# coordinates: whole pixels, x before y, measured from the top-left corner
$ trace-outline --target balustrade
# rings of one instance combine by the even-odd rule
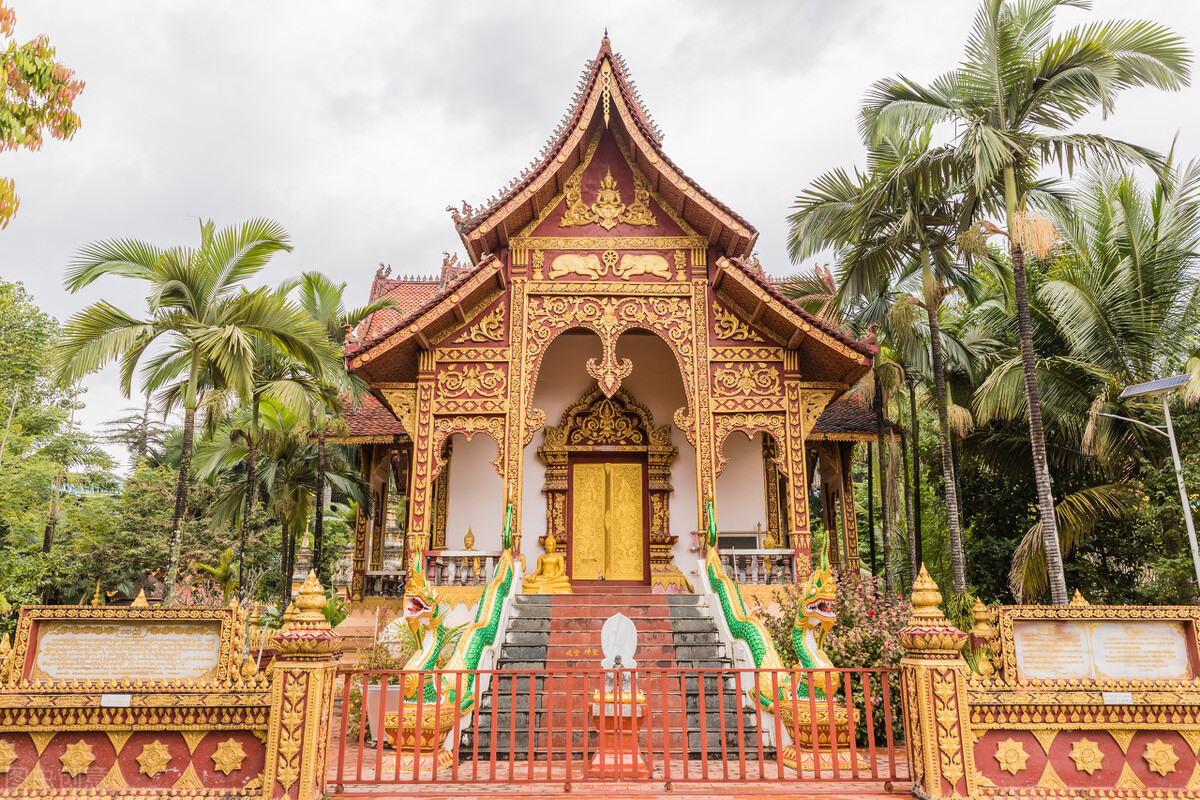
[[[502,551],[453,550],[429,551],[426,555],[426,578],[435,587],[454,586],[484,586],[493,578]],[[369,595],[379,597],[403,596],[406,574],[403,570],[373,570],[365,572]]]
[[[720,557],[727,574],[736,582],[742,585],[769,585],[794,582],[796,574],[796,563],[794,551],[787,549],[746,549],[721,551]]]

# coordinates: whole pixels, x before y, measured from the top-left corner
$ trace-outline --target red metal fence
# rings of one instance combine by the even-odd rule
[[[881,789],[908,782],[907,758],[897,738],[901,729],[898,669],[763,671],[724,669],[645,669],[608,671],[580,667],[569,672],[529,671],[440,671],[436,673],[344,670],[330,730],[328,790],[337,795],[397,784],[558,784],[569,790],[575,784],[604,781],[673,783],[807,781],[872,784]],[[806,687],[840,681],[841,691],[825,698],[808,688],[778,705],[780,715],[744,701],[758,674],[775,695],[790,675],[801,677]],[[418,740],[398,751],[389,745],[384,719],[401,711],[442,731],[435,745]],[[432,679],[455,687],[457,696],[471,699],[469,714],[457,714],[454,702],[440,699],[402,705],[404,682]]]

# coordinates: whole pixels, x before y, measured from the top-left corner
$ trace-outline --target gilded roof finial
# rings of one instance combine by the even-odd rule
[[[609,39],[607,26],[605,26],[604,33],[602,40],[601,46],[601,50],[611,50],[610,40]]]
[[[96,587],[94,595],[90,603],[91,607],[99,607],[104,605],[104,597],[101,588],[101,581],[98,577],[96,584]]]

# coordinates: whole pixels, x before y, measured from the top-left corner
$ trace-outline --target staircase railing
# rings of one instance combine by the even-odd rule
[[[471,712],[477,697],[474,687],[475,675],[486,652],[494,653],[511,606],[515,574],[512,529],[515,511],[514,503],[510,499],[506,504],[504,527],[502,533],[502,551],[491,580],[484,589],[474,620],[461,634],[454,650],[446,664],[446,670],[467,671],[467,683],[464,687],[460,681],[443,680],[442,693],[457,705],[461,714],[465,715]]]
[[[751,656],[756,671],[752,689],[747,690],[753,702],[767,711],[773,710],[778,702],[787,702],[791,695],[790,687],[791,679],[768,631],[762,621],[750,613],[743,599],[738,585],[727,573],[717,548],[718,534],[714,501],[709,497],[705,499],[706,523],[705,547],[706,551],[704,570],[708,587],[719,600],[724,621],[732,637],[745,645]],[[764,671],[779,671],[784,679],[764,680]]]

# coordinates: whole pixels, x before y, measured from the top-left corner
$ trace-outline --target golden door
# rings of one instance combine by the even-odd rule
[[[603,580],[640,581],[644,579],[644,522],[643,517],[644,495],[643,468],[640,463],[621,462],[573,463],[572,470],[572,580]]]

